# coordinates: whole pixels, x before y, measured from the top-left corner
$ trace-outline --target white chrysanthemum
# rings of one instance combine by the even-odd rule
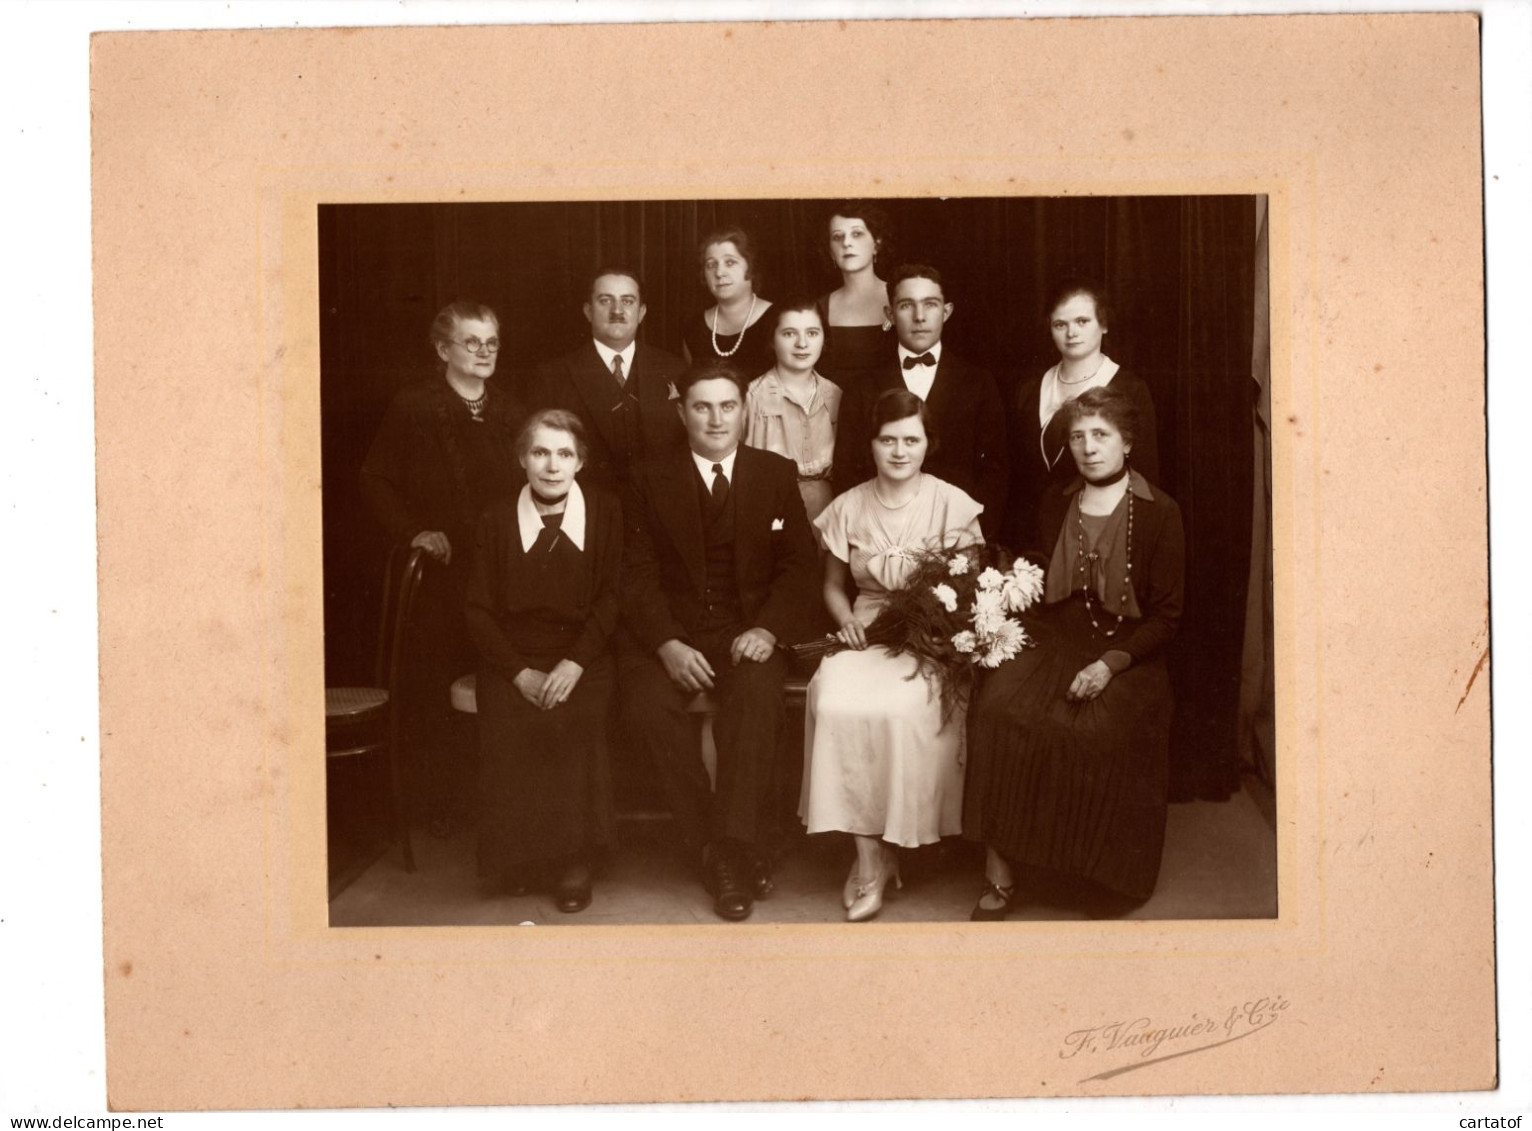
[[[973,653],[979,641],[972,631],[963,631],[954,635],[951,639],[953,646],[957,652],[965,654]]]
[[[949,576],[958,576],[968,573],[971,567],[971,563],[966,554],[959,553],[949,560]]]
[[[1022,612],[1029,608],[1042,596],[1044,585],[1044,575],[1041,569],[1025,559],[1018,559],[1005,579],[1003,589],[1005,606],[1011,612]]]
[[[957,608],[957,596],[955,591],[949,586],[945,584],[939,584],[932,587],[932,593],[948,612],[955,612]]]
[[[974,627],[981,636],[987,638],[995,632],[1000,624],[1006,619],[1002,592],[993,590],[989,591],[980,590],[974,594],[973,619]]]
[[[1015,657],[1028,643],[1025,631],[1018,622],[1007,619],[998,626],[990,639],[988,647],[980,662],[984,667],[995,668],[1002,663]]]
[[[999,590],[1003,585],[1005,577],[999,570],[993,567],[988,567],[980,573],[977,579],[978,590],[984,591]]]

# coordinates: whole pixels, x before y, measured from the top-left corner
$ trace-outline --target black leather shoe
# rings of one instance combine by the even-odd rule
[[[592,898],[592,890],[590,884],[561,886],[555,892],[557,909],[561,912],[568,913],[576,913],[582,911],[589,906]]]
[[[1016,889],[1014,884],[1002,887],[986,880],[986,885],[970,916],[970,920],[976,922],[994,922],[1003,921],[1014,907],[1016,902]],[[991,897],[999,903],[998,907],[990,908],[983,906],[984,897]]]
[[[714,911],[721,918],[731,921],[739,921],[749,917],[753,908],[752,886],[746,882],[746,869],[734,854],[721,848],[714,848],[708,855],[706,866],[707,889],[714,898]]]
[[[765,853],[752,849],[747,855],[749,883],[755,899],[763,900],[769,897],[776,889],[770,859]]]

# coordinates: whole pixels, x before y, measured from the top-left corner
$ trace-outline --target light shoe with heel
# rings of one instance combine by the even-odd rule
[[[874,917],[881,909],[888,882],[892,880],[896,889],[902,889],[902,879],[900,875],[897,849],[887,844],[880,844],[882,859],[878,875],[863,880],[859,878],[854,897],[848,908],[847,919],[851,922],[860,922]]]

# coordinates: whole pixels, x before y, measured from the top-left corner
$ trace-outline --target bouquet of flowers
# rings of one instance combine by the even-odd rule
[[[944,720],[969,692],[977,667],[993,669],[1033,644],[1018,617],[1042,598],[1044,571],[1025,557],[1012,558],[1001,548],[980,544],[924,550],[913,556],[905,587],[892,592],[865,634],[869,645],[882,645],[895,654],[914,655],[921,675],[940,684]],[[849,647],[832,635],[822,640],[792,647],[795,656],[814,660]]]

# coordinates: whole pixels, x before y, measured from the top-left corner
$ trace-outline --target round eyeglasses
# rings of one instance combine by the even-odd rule
[[[470,337],[464,340],[451,339],[469,352],[475,354],[482,352],[487,352],[491,354],[497,353],[500,348],[500,341],[497,337],[482,341],[476,337]]]

